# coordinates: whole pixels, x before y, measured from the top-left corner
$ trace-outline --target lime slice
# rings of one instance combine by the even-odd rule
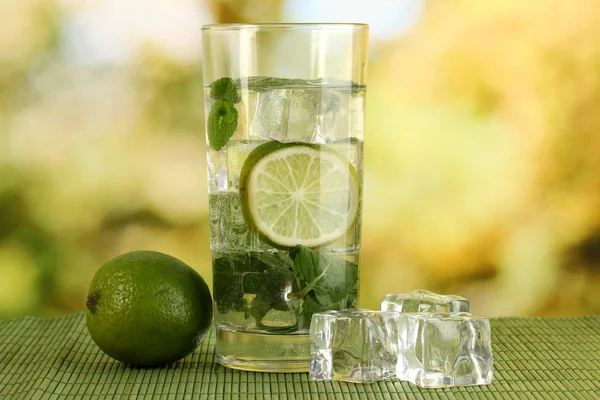
[[[344,235],[354,222],[357,213],[359,192],[357,172],[349,161],[333,150],[321,145],[301,143],[281,143],[274,140],[256,147],[249,155],[242,168],[240,179],[240,196],[242,209],[248,228],[263,240],[276,247],[285,249],[300,245],[311,247],[321,246],[337,239]]]

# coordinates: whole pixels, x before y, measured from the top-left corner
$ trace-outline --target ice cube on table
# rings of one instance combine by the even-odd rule
[[[385,295],[381,303],[381,311],[410,312],[469,312],[469,301],[463,297],[452,295],[442,295],[426,290],[416,290],[409,293],[401,294],[389,294]]]
[[[311,350],[310,377],[316,380],[335,380],[360,383],[372,382],[394,376],[397,363],[398,337],[398,313],[364,310],[350,309],[342,311],[330,311],[313,314],[310,328]]]
[[[491,384],[493,377],[493,366],[490,325],[487,318],[477,317],[467,313],[399,313],[399,325],[400,339],[396,375],[399,379],[408,381],[424,388],[433,388]]]

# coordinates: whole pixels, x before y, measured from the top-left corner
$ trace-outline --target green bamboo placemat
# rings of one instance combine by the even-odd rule
[[[208,336],[198,350],[180,362],[158,369],[143,369],[133,368],[112,360],[98,349],[88,335],[83,313],[55,319],[46,319],[27,317],[0,322],[0,399],[264,399],[547,399],[600,399],[600,316],[546,319],[504,318],[492,319],[492,329],[495,375],[492,385],[433,390],[422,389],[414,385],[396,380],[387,380],[372,384],[351,384],[335,382],[312,382],[307,374],[277,374],[244,372],[231,370],[214,363],[214,335]]]

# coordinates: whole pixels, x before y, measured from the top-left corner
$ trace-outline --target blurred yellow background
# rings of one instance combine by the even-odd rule
[[[396,0],[244,0],[146,1],[4,0],[0,2],[0,319],[28,314],[54,316],[83,311],[88,285],[98,267],[113,257],[129,250],[150,249],[174,255],[197,269],[211,285],[203,121],[200,25],[217,22],[368,22],[371,26],[366,142],[361,284],[361,306],[376,307],[384,294],[422,288],[469,297],[474,313],[486,315],[574,315],[600,313],[600,26],[600,11],[595,0],[564,1]]]

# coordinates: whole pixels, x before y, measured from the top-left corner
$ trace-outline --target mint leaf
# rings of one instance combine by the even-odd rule
[[[250,316],[255,319],[257,326],[260,326],[263,318],[266,314],[271,308],[271,307],[267,299],[257,296],[252,302],[250,306],[247,311]]]
[[[251,253],[245,254],[237,254],[235,253],[221,254],[213,260],[213,271],[223,273],[236,273],[241,275],[248,272],[263,272],[270,267],[259,259],[262,257],[259,253]]]
[[[213,278],[213,295],[219,313],[224,314],[231,310],[240,312],[244,310],[242,282],[242,275],[236,273],[215,271]]]
[[[303,300],[302,305],[302,310],[298,317],[298,330],[305,329],[309,329],[312,317],[312,314],[328,310],[324,307],[311,295],[307,295]]]
[[[260,76],[252,76],[238,79],[232,82],[238,87],[245,89],[252,90],[256,92],[268,91],[274,88],[291,87],[295,86],[300,87],[311,87],[320,88],[325,87],[331,89],[335,89],[344,91],[349,90],[353,93],[357,93],[365,90],[366,86],[358,84],[352,81],[334,80],[325,79],[321,78],[309,80],[288,78],[284,78]]]
[[[245,276],[260,276],[270,267],[260,260],[258,253],[251,254],[233,254],[221,255],[213,260],[213,296],[217,306],[219,313],[224,314],[231,310],[236,311],[245,311],[244,294],[244,287],[242,279]]]
[[[305,329],[309,329],[312,317],[312,315],[319,312],[330,311],[332,310],[337,311],[342,310],[348,308],[347,302],[343,300],[339,302],[330,304],[322,304],[318,302],[312,293],[309,293],[302,301],[301,311],[298,317],[298,330]]]
[[[266,252],[261,253],[258,257],[260,261],[270,267],[278,269],[285,269],[291,271],[293,270],[294,263],[287,253],[278,251],[274,253]]]
[[[237,91],[237,87],[232,79],[227,77],[223,77],[213,82],[210,86],[211,86],[210,97],[216,100],[222,100],[224,99],[234,104],[241,102],[241,97]]]
[[[300,79],[279,78],[275,77],[255,76],[250,77],[237,79],[234,84],[243,88],[246,88],[257,92],[270,90],[272,88],[280,88],[286,86],[306,86],[308,81]]]
[[[271,309],[279,311],[290,311],[290,306],[286,297],[285,288],[289,286],[293,282],[294,278],[293,274],[289,269],[267,268],[261,273],[246,273],[243,277],[243,292],[253,299],[248,305],[247,311],[256,321],[258,326],[266,313]]]
[[[298,246],[290,252],[290,256],[294,261],[294,273],[300,280],[306,283],[301,292],[301,298],[307,295],[311,290],[314,291],[316,300],[323,306],[327,306],[346,299],[356,285],[358,278],[358,270],[357,265],[345,260],[322,254],[303,246]]]
[[[210,146],[216,150],[220,150],[228,141],[235,131],[238,121],[238,112],[230,101],[224,99],[215,101],[209,113],[207,125],[208,133],[208,138]]]
[[[207,126],[208,132],[208,138],[210,146],[216,150],[220,150],[229,140],[237,128],[238,120],[238,112],[233,105],[241,101],[241,97],[233,80],[227,77],[222,77],[211,84],[210,97],[215,100],[209,113]]]

